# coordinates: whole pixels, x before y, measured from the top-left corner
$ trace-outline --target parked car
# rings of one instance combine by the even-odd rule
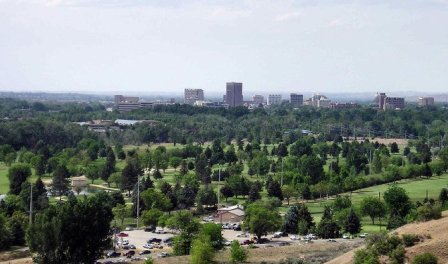
[[[130,226],[129,226],[125,228],[125,231],[130,231],[134,230],[134,228]]]
[[[156,227],[151,225],[146,227],[145,227],[144,231],[147,232],[154,232],[156,228],[154,228]]]
[[[121,237],[128,237],[129,235],[127,233],[121,232],[116,236]]]
[[[166,232],[164,229],[160,228],[156,228],[155,233],[160,234],[165,234]]]
[[[162,239],[156,238],[150,238],[151,239],[147,240],[147,243],[158,243],[162,242]]]
[[[233,228],[234,231],[241,231],[241,227],[238,223],[237,225],[234,225]]]
[[[341,237],[344,239],[350,239],[350,235],[346,234],[345,234]]]
[[[291,235],[290,238],[292,240],[300,240],[301,239],[300,236],[296,235]]]
[[[152,249],[155,247],[153,246],[155,245],[148,243],[144,245],[143,244],[143,248],[148,249]]]
[[[129,250],[130,248],[130,246],[128,245],[123,245],[122,248],[124,250]]]
[[[112,251],[110,251],[105,255],[109,258],[113,258],[121,256],[122,255],[118,252]]]
[[[128,258],[130,258],[135,255],[135,251],[133,250],[131,250],[127,252],[123,255],[126,256]]]
[[[140,252],[140,255],[144,255],[149,254],[152,252],[149,250],[144,250]]]
[[[337,240],[333,239],[329,239],[328,242],[337,242]]]
[[[231,245],[231,241],[226,240],[224,243],[225,246],[230,246]]]
[[[163,258],[168,256],[168,253],[166,252],[162,252],[158,254],[157,255],[157,256]]]
[[[133,245],[129,245],[129,248],[132,249],[136,249],[136,246],[132,244]]]
[[[281,237],[283,232],[276,232],[273,234],[273,238],[280,238]]]
[[[250,240],[245,240],[244,242],[243,240],[243,245],[247,245],[254,244],[254,241]]]
[[[361,238],[366,238],[368,235],[368,233],[363,233],[358,236]]]
[[[248,237],[248,234],[246,233],[243,233],[236,235],[236,237]]]

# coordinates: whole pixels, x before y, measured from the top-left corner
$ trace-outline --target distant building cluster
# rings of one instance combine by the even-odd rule
[[[377,94],[374,100],[374,107],[381,110],[400,110],[404,109],[405,105],[405,99],[402,97],[389,97],[384,93],[377,93]]]
[[[418,106],[423,107],[431,106],[434,105],[434,97],[420,97],[417,102]]]
[[[174,104],[176,100],[172,99],[171,99],[167,101],[155,101],[151,102],[141,101],[139,97],[132,97],[120,95],[115,95],[114,100],[116,109],[121,112],[128,112],[137,109],[151,108],[157,105],[165,105]]]
[[[81,126],[87,127],[90,131],[101,133],[105,133],[107,131],[115,130],[119,130],[123,127],[127,127],[135,125],[140,123],[144,123],[148,125],[153,126],[157,125],[160,121],[152,120],[132,120],[118,119],[114,121],[112,120],[93,120],[86,122],[74,122],[77,124]]]
[[[329,99],[324,95],[319,94],[315,94],[314,96],[310,98],[305,101],[304,104],[305,105],[311,106],[319,108],[330,108],[331,104],[331,100]]]
[[[198,101],[204,101],[204,93],[203,89],[185,89],[184,92],[184,103],[187,104],[193,105],[194,104]]]

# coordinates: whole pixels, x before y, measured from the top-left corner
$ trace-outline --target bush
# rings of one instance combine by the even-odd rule
[[[420,221],[428,221],[433,219],[437,219],[441,218],[441,206],[431,205],[429,203],[419,207],[417,210],[417,220]]]
[[[420,241],[420,239],[418,235],[412,234],[403,234],[402,237],[403,242],[405,246],[406,247],[410,247],[414,245],[415,245],[415,243]]]
[[[390,230],[395,229],[402,226],[406,224],[406,220],[398,215],[392,215],[389,219],[387,226],[387,229]]]
[[[237,240],[233,240],[235,241],[232,241],[230,250],[231,252],[231,262],[234,263],[241,263],[246,261],[248,256],[248,252],[243,248],[241,246]]]
[[[362,249],[355,252],[354,261],[353,263],[356,264],[380,264],[379,257],[377,253],[375,251],[367,249]]]
[[[400,245],[391,251],[389,255],[390,261],[391,264],[403,264],[405,259],[405,250],[403,245]]]
[[[412,262],[412,264],[437,264],[438,262],[438,261],[437,257],[430,253],[422,253],[424,254],[417,255]]]

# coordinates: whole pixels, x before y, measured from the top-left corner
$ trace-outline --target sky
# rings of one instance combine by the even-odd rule
[[[108,94],[182,94],[184,88],[203,88],[206,95],[224,94],[227,81],[242,81],[244,93],[321,92],[371,92],[382,91],[393,92],[416,91],[439,93],[448,92],[448,0],[247,0],[0,0],[0,91],[18,91],[73,92]]]

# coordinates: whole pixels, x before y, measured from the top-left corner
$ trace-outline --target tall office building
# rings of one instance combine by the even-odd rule
[[[193,104],[197,101],[204,101],[204,91],[201,89],[185,89],[184,92],[184,103],[189,104]]]
[[[229,82],[227,83],[226,84],[226,92],[225,101],[229,106],[230,107],[242,106],[243,104],[242,85],[242,83],[233,82]]]
[[[261,95],[253,95],[252,97],[252,101],[255,105],[260,106],[258,105],[263,105],[264,103],[264,97]]]
[[[278,105],[282,103],[282,96],[279,94],[271,94],[269,95],[268,96],[268,100],[267,104],[270,105]]]
[[[290,96],[290,104],[294,106],[298,107],[303,105],[303,95],[294,93],[291,93]]]

